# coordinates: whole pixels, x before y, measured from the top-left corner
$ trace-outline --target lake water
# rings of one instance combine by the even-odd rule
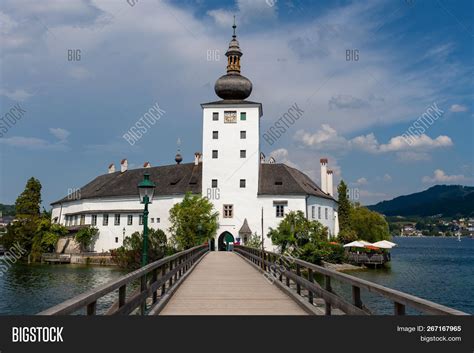
[[[39,312],[73,297],[99,285],[115,279],[124,274],[124,271],[114,267],[105,267],[78,265],[15,264],[4,273],[0,273],[0,315],[26,315],[35,314]],[[98,305],[98,311],[114,300],[113,295],[103,299]]]
[[[405,238],[397,237],[393,240],[399,245],[392,250],[392,261],[388,269],[352,271],[349,274],[362,278],[473,314],[474,314],[474,239],[463,238],[461,242],[453,238],[437,238],[433,237],[415,238]],[[0,273],[0,315],[18,315],[35,314],[106,282],[117,278],[126,272],[113,267],[100,267],[77,265],[67,265],[15,264],[5,272]],[[379,314],[393,314],[393,304],[379,297],[362,291],[362,298],[365,304]],[[115,298],[110,296],[98,303],[98,310],[109,305]],[[335,290],[345,295],[350,296],[350,288],[340,287],[334,284]]]
[[[399,245],[391,250],[392,260],[388,269],[371,269],[360,271],[348,271],[349,274],[395,289],[457,309],[474,315],[474,239],[462,238],[460,242],[456,238],[440,237],[394,237],[393,241]],[[393,304],[368,293],[361,292],[366,299],[365,301],[370,308],[375,308],[377,313],[384,314],[393,313]]]

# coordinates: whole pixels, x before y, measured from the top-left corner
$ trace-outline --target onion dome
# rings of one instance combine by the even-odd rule
[[[179,164],[181,163],[183,159],[181,154],[179,152],[179,150],[175,157],[175,161],[178,165]]]
[[[229,44],[229,47],[225,55],[228,57],[227,74],[220,77],[215,84],[215,93],[221,98],[225,100],[243,100],[250,96],[252,89],[252,82],[244,76],[240,74],[241,69],[240,64],[240,59],[243,54],[240,48],[235,32],[236,27],[235,22],[235,18],[234,16],[233,34],[232,39]]]

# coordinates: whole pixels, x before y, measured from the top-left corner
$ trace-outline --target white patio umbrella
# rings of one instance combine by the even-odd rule
[[[344,248],[349,247],[357,247],[362,248],[366,245],[360,241],[353,241],[353,242],[343,245]]]
[[[379,241],[371,245],[384,249],[390,249],[397,245],[398,244],[389,241],[383,240],[381,241]]]
[[[363,240],[359,240],[360,243],[364,244],[364,246],[369,245],[375,245],[371,243]]]

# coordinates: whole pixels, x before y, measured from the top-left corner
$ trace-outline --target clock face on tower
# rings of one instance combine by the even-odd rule
[[[236,123],[237,121],[237,112],[235,111],[224,111],[224,123]]]

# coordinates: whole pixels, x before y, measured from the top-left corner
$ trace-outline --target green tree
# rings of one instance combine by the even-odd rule
[[[172,236],[172,241],[180,251],[202,244],[206,241],[214,237],[218,226],[218,212],[214,212],[213,204],[206,198],[199,195],[194,195],[188,192],[180,203],[175,204],[170,211],[170,218],[171,226],[169,230]]]
[[[261,236],[257,235],[257,233],[252,234],[245,243],[244,245],[250,247],[254,248],[261,249],[262,244],[262,240]]]
[[[350,219],[351,228],[357,233],[358,239],[367,240],[365,241],[374,242],[390,238],[389,227],[387,222],[382,215],[358,204],[356,204],[351,208]]]
[[[347,231],[351,228],[350,217],[351,210],[352,206],[349,200],[348,191],[347,186],[343,180],[341,180],[338,186],[338,215],[340,231]]]
[[[143,232],[136,232],[125,238],[123,246],[111,251],[113,261],[123,268],[135,269],[141,267],[141,262],[143,243]],[[148,228],[148,258],[150,262],[158,260],[165,256],[172,254],[174,252],[172,248],[168,246],[166,235],[162,230]]]
[[[32,177],[27,181],[25,189],[18,197],[15,202],[16,218],[30,217],[33,216],[38,217],[40,213],[41,195],[41,190],[42,186],[39,180]]]
[[[284,253],[288,250],[292,251],[294,249],[300,247],[309,242],[314,243],[324,240],[327,240],[328,233],[328,229],[320,223],[316,221],[311,221],[307,219],[302,211],[290,211],[284,218],[275,229],[271,228],[268,234],[274,244],[278,246],[281,253]]]
[[[77,243],[80,244],[82,251],[88,250],[90,246],[94,241],[98,233],[98,229],[94,227],[87,226],[87,227],[82,228],[75,234],[74,238]]]
[[[349,243],[358,239],[358,237],[357,232],[352,229],[346,229],[340,231],[337,237],[338,241],[343,244],[345,244]]]
[[[51,219],[48,213],[42,215],[37,224],[37,228],[32,241],[31,255],[32,255],[31,261],[40,261],[42,253],[53,252],[56,248],[57,242],[60,236],[66,235],[68,232],[66,228],[62,225],[56,224],[51,223]]]
[[[41,186],[40,181],[32,177],[27,182],[24,190],[18,197],[15,203],[15,208],[16,212],[15,217],[15,221],[7,227],[7,233],[1,237],[1,242],[5,248],[9,248],[15,244],[17,244],[25,250],[25,254],[31,254],[33,239],[37,231],[38,225],[40,218],[41,190]]]

